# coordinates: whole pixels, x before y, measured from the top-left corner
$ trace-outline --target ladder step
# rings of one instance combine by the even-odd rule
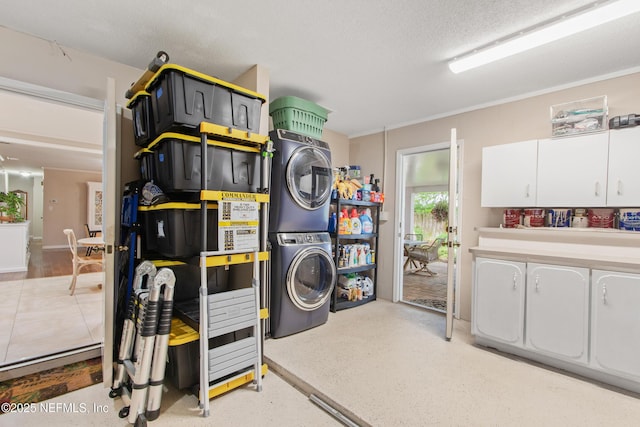
[[[251,382],[255,380],[255,375],[254,368],[246,371],[225,380],[210,385],[208,394],[210,399]],[[268,368],[267,364],[262,364],[260,371],[262,376],[266,375]]]
[[[209,381],[212,381],[243,369],[253,366],[255,363],[257,355],[257,343],[255,337],[250,337],[219,347],[209,350]]]
[[[210,338],[250,327],[255,326],[256,322],[256,311],[255,290],[252,288],[244,288],[224,293],[214,294],[208,296],[208,312],[209,320],[208,337]]]

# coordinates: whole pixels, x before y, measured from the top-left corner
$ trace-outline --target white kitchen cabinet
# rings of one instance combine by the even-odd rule
[[[525,278],[526,264],[521,262],[514,262],[483,258],[476,258],[475,265],[474,308],[472,325],[474,334],[512,345],[523,346],[525,287]]]
[[[482,154],[482,175],[481,206],[486,207],[527,207],[536,205],[537,142],[537,140],[531,140],[495,146],[484,147]]]
[[[30,221],[26,221],[19,223],[6,223],[0,224],[0,242],[3,242],[0,246],[0,273],[11,272],[22,272],[28,270],[28,266],[30,254]]]
[[[537,185],[537,206],[544,207],[591,207],[606,206],[608,155],[608,132],[555,139],[538,140]]]
[[[589,326],[589,268],[584,268],[532,263],[527,263],[526,297],[525,347],[555,357],[586,364],[588,360]]]
[[[640,274],[636,274],[597,270],[592,271],[592,315],[591,364],[594,368],[637,381],[640,381]]]
[[[609,161],[607,201],[607,206],[618,207],[635,207],[640,206],[640,169],[638,166],[638,160],[640,157],[640,127],[636,127],[609,131]]]

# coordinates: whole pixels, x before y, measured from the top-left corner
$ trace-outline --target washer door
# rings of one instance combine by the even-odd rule
[[[314,210],[324,206],[331,194],[332,179],[331,163],[325,154],[320,150],[314,147],[306,146],[295,150],[291,156],[287,165],[286,172],[286,179],[288,191],[299,206],[308,210]]]
[[[307,311],[311,311],[320,307],[330,298],[336,279],[337,274],[334,262],[327,252],[317,247],[309,247],[303,249],[297,253],[290,265],[287,274],[286,282],[288,295],[295,306],[301,310]]]

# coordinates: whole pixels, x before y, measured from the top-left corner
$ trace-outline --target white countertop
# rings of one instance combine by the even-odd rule
[[[479,245],[468,249],[473,255],[478,256],[519,261],[562,264],[599,269],[615,269],[619,271],[640,272],[640,232],[623,231],[614,229],[551,228],[547,227],[509,229],[505,228],[492,228],[488,227],[475,229],[479,234]]]

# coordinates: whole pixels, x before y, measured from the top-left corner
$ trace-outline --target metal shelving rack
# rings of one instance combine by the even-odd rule
[[[349,301],[338,298],[338,291],[334,288],[331,300],[331,311],[333,312],[358,306],[376,300],[377,294],[377,278],[378,266],[377,261],[371,264],[362,265],[351,267],[339,267],[339,248],[341,244],[346,242],[355,243],[363,241],[373,242],[371,249],[377,252],[378,250],[379,226],[380,212],[382,204],[377,202],[368,202],[355,200],[341,199],[340,198],[331,200],[331,204],[335,207],[337,215],[343,206],[372,208],[372,212],[374,227],[374,232],[366,234],[339,234],[336,225],[336,233],[330,233],[333,240],[334,259],[336,264],[338,275],[371,271],[371,276],[374,286],[373,295],[361,300]]]
[[[209,415],[209,402],[211,398],[252,381],[256,384],[256,391],[262,390],[262,377],[267,371],[267,365],[262,363],[263,333],[263,322],[269,316],[265,304],[265,292],[261,292],[261,282],[266,284],[269,255],[267,248],[267,234],[270,172],[272,147],[269,137],[209,123],[200,123],[201,145],[201,171],[208,171],[207,148],[210,144],[208,136],[212,135],[218,138],[212,144],[233,148],[233,144],[254,148],[261,153],[261,187],[257,193],[246,193],[208,190],[206,173],[201,173],[201,233],[202,251],[200,256],[201,282],[199,295],[200,301],[200,377],[199,398],[204,418]],[[224,209],[225,202],[235,202],[257,203],[260,214],[258,223],[259,237],[257,246],[250,249],[207,251],[207,215],[209,202],[218,202],[218,209]],[[207,267],[253,263],[253,275],[250,287],[209,295],[207,289]],[[253,336],[209,350],[209,339],[220,335],[252,327]],[[219,248],[224,247],[224,241],[218,241]]]

